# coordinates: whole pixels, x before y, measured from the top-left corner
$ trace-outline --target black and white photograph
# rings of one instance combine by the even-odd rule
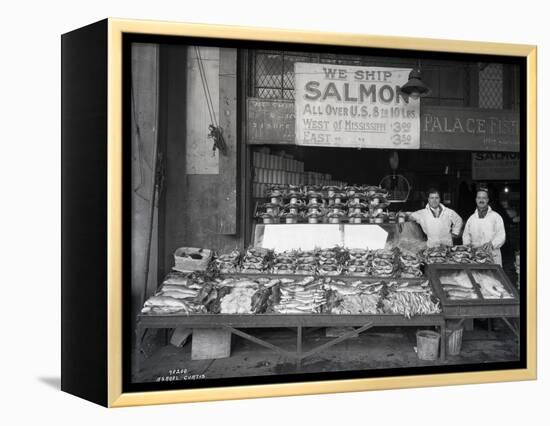
[[[124,45],[124,149],[127,154],[125,186],[130,246],[124,285],[125,320],[123,331],[128,355],[127,378],[131,385],[155,384],[155,389],[183,389],[221,384],[265,383],[512,369],[525,363],[524,278],[522,273],[526,236],[525,63],[514,57],[297,44],[237,42],[129,37]]]
[[[434,0],[378,2],[209,0],[197,2],[149,1],[40,2],[5,2],[3,88],[3,164],[2,261],[6,289],[2,312],[6,323],[3,344],[4,418],[29,426],[54,417],[57,425],[148,425],[181,421],[191,425],[344,425],[364,422],[413,426],[538,425],[544,422],[550,375],[545,303],[550,297],[545,249],[550,222],[544,218],[550,198],[544,183],[550,179],[545,120],[550,104],[545,76],[550,74],[550,34],[541,2],[503,3],[467,0],[447,5]]]

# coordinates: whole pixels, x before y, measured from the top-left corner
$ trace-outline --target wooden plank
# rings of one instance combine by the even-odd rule
[[[239,137],[238,144],[240,148],[240,154],[238,164],[239,168],[238,175],[240,183],[239,212],[241,216],[240,223],[240,233],[243,238],[242,243],[242,249],[250,244],[253,221],[253,213],[252,209],[254,204],[252,198],[253,193],[252,188],[252,148],[246,143],[247,137],[247,120],[239,119]],[[247,97],[251,73],[249,68],[249,51],[246,49],[239,49],[238,54],[239,68],[238,97],[242,101],[238,102],[239,110],[238,117],[247,117],[247,103],[244,101]]]
[[[208,329],[193,329],[191,360],[213,359],[226,358],[230,356],[231,342],[231,332],[227,330],[218,328],[212,328]]]
[[[260,314],[256,315],[250,314],[243,315],[227,314],[206,314],[184,315],[139,315],[139,322],[145,328],[175,328],[179,326],[186,326],[194,329],[201,328],[226,327],[241,328],[259,328],[304,327],[360,326],[368,321],[373,322],[375,326],[439,326],[443,320],[443,315],[426,315],[409,318],[399,315],[362,315],[304,314]]]
[[[219,153],[219,182],[217,186],[219,199],[218,212],[219,233],[226,235],[236,234],[238,230],[237,193],[237,162],[239,153],[237,139],[237,49],[220,48],[219,67],[219,124],[222,129],[227,151],[225,155]]]
[[[468,318],[481,318],[520,317],[520,309],[519,305],[488,305],[468,306],[443,306],[445,318],[453,319]]]
[[[170,339],[170,344],[177,347],[180,347],[184,345],[192,334],[192,329],[185,327],[180,326],[180,327],[175,328]]]
[[[223,212],[222,201],[218,195],[217,190],[219,183],[219,175],[187,175],[185,188],[179,188],[188,202],[179,209],[178,232],[184,234],[170,253],[185,242],[185,246],[197,247],[214,248],[222,254],[241,247],[242,236],[238,234],[234,235],[224,235],[220,233],[219,219]]]
[[[157,282],[157,230],[158,210],[154,199],[156,195],[154,183],[158,141],[159,63],[159,45],[152,44],[134,43],[132,47],[131,115],[132,119],[131,133],[132,159],[132,184],[131,199],[133,212],[131,216],[131,230],[133,253],[131,276],[132,287],[133,311],[138,312],[146,297],[156,290]]]
[[[159,142],[162,148],[165,167],[164,184],[161,194],[159,212],[159,256],[159,262],[162,266],[159,276],[163,276],[170,270],[174,263],[173,253],[186,239],[188,229],[182,221],[186,207],[189,202],[185,189],[187,184],[186,163],[186,146],[187,138],[186,127],[187,103],[186,97],[187,73],[187,47],[175,45],[160,45],[160,63],[159,67],[160,77],[159,108]]]

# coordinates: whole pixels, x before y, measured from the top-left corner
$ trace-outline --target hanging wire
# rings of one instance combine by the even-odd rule
[[[202,57],[200,52],[200,48],[197,46],[195,46],[199,71],[204,92],[210,117],[212,123],[217,127],[218,125],[212,100],[207,80]]]
[[[205,97],[211,122],[209,126],[209,133],[208,138],[214,139],[214,143],[212,147],[213,156],[217,148],[221,153],[225,155],[227,151],[227,147],[223,135],[222,129],[219,125],[216,117],[214,105],[211,96],[204,66],[199,47],[195,45],[198,66]]]

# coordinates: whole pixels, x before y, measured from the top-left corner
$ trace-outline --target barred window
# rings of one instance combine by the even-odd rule
[[[273,51],[257,50],[251,56],[252,80],[250,90],[251,95],[257,98],[294,100],[294,62],[328,63],[332,64],[362,66],[382,66],[406,68],[412,68],[417,66],[417,59],[413,58],[378,57],[368,56],[328,54],[305,52]],[[431,62],[421,64],[424,82],[431,88],[431,94],[422,100],[425,104],[434,105],[449,105],[464,106],[468,105],[469,99],[470,82],[468,66],[460,63],[442,63],[442,65],[435,65]]]
[[[501,64],[491,63],[493,64],[480,64],[479,79],[479,108],[502,109],[503,107],[503,65]]]
[[[257,51],[253,57],[254,79],[253,96],[261,98],[282,99],[294,100],[294,62],[309,62],[354,65],[361,65],[362,61],[360,57],[347,55],[319,54],[313,53],[277,51],[278,52],[266,51]]]

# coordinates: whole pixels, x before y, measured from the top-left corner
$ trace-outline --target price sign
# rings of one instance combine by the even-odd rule
[[[409,69],[348,66],[308,63],[295,63],[295,88],[296,144],[300,145],[369,148],[419,149],[420,121],[419,100],[410,98],[400,92],[400,87],[408,81]]]

